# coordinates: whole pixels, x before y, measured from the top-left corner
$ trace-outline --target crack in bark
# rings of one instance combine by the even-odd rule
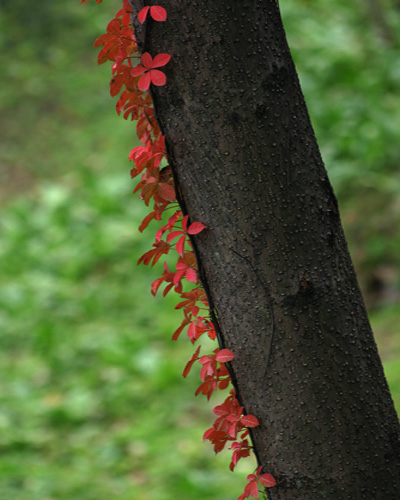
[[[271,354],[275,325],[272,305],[271,294],[269,288],[261,279],[257,271],[252,264],[248,258],[242,255],[234,249],[230,248],[229,250],[238,256],[246,262],[256,277],[261,286],[264,290],[269,298],[267,302],[269,310],[271,323],[271,330],[269,346],[267,356],[264,374],[264,381],[267,377],[267,374],[269,362]]]

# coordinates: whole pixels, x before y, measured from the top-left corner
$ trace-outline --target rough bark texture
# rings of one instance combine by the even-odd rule
[[[153,54],[168,52],[174,57],[165,70],[168,80],[166,87],[153,89],[156,109],[167,140],[169,154],[186,210],[193,221],[202,221],[208,228],[195,238],[201,269],[220,323],[224,345],[236,354],[232,366],[239,396],[248,412],[257,416],[261,423],[252,433],[258,461],[278,480],[278,486],[268,491],[272,500],[371,499],[394,500],[400,498],[399,426],[342,231],[337,204],[323,165],[285,37],[277,3],[273,0],[170,0],[167,5],[168,21],[162,24],[148,21],[147,28],[135,27],[141,49]],[[143,1],[131,0],[136,12],[143,6]]]

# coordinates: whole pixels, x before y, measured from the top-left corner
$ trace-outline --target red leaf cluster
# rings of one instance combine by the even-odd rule
[[[131,28],[123,24],[122,18],[114,18],[107,26],[107,32],[96,39],[93,47],[103,46],[98,55],[98,64],[104,64],[107,60],[114,61],[113,72],[132,54],[137,52],[137,45]]]
[[[151,6],[153,7],[145,6],[138,14],[138,19],[140,23],[144,23],[146,19],[148,12],[150,12],[150,16],[156,21],[163,22],[161,21],[166,21],[167,17],[167,14],[166,9],[160,6]]]
[[[203,437],[206,440],[210,440],[216,453],[220,452],[228,442],[233,441],[231,448],[233,451],[230,469],[233,470],[240,459],[249,456],[251,448],[247,439],[249,427],[255,427],[259,425],[257,418],[252,415],[243,415],[244,406],[240,406],[235,396],[234,390],[230,390],[230,396],[220,405],[216,406],[213,410],[217,417],[212,427],[206,431]]]
[[[144,75],[139,79],[138,84],[139,89],[143,91],[147,91],[151,83],[157,86],[163,86],[166,82],[166,77],[164,73],[156,69],[155,69],[166,65],[169,61],[171,57],[169,54],[159,54],[153,59],[150,54],[146,52],[141,56],[141,64],[138,65],[131,70],[131,75],[135,77],[144,73]]]
[[[247,476],[248,483],[245,487],[244,493],[239,496],[237,500],[243,500],[249,497],[252,497],[258,499],[259,497],[259,482],[263,486],[267,488],[272,487],[276,485],[276,481],[271,474],[261,474],[262,467],[261,466],[256,469],[255,473]]]
[[[152,248],[141,256],[138,263],[154,266],[160,259],[174,251],[177,258],[174,268],[170,269],[164,260],[162,275],[152,283],[151,292],[155,296],[161,285],[165,285],[163,292],[164,297],[173,289],[180,297],[181,301],[175,307],[183,311],[183,320],[171,338],[176,341],[185,329],[190,340],[194,345],[205,333],[212,340],[216,340],[216,329],[219,325],[211,320],[207,295],[202,287],[196,260],[192,245],[193,238],[199,238],[207,226],[198,221],[189,221],[189,216],[179,208],[173,177],[165,147],[165,139],[159,128],[149,90],[151,85],[162,86],[166,84],[166,74],[159,69],[169,63],[172,55],[164,53],[153,56],[146,52],[140,56],[131,23],[132,8],[128,0],[123,0],[123,7],[108,24],[106,32],[95,40],[95,47],[101,47],[97,63],[112,62],[112,77],[110,83],[110,96],[120,95],[116,104],[117,113],[127,119],[137,120],[136,131],[141,144],[130,151],[129,160],[133,162],[131,177],[139,179],[134,190],[148,207],[152,202],[152,209],[142,222],[138,230],[143,231],[153,220],[161,221],[167,209],[174,209],[166,223],[157,230]],[[205,432],[204,439],[210,440],[216,453],[222,450],[227,443],[231,443],[232,457],[230,469],[234,469],[240,459],[249,456],[252,448],[248,440],[249,429],[260,424],[254,415],[245,415],[232,389],[224,402],[214,408],[215,421],[212,427]],[[183,370],[183,376],[187,377],[195,363],[199,362],[201,383],[194,394],[204,394],[209,400],[215,390],[225,390],[230,384],[229,364],[234,358],[234,353],[226,348],[217,348],[211,353],[200,356],[201,346],[199,345]],[[260,466],[255,473],[248,476],[248,483],[239,500],[252,496],[258,499],[258,483],[270,488],[276,482],[270,474],[261,474]],[[167,12],[162,6],[143,6],[137,16],[140,23],[144,23],[149,16],[155,21],[162,22],[167,20]],[[140,64],[132,65],[133,59],[140,59]],[[79,3],[85,3],[90,0],[83,0]]]

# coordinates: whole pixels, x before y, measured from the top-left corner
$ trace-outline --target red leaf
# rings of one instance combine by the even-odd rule
[[[183,231],[185,231],[186,233],[187,229],[188,215],[184,216],[181,223]]]
[[[168,284],[165,288],[163,293],[163,297],[165,297],[171,289],[173,287],[173,283]]]
[[[166,84],[166,78],[165,74],[161,71],[157,70],[151,70],[149,74],[151,75],[151,81],[154,85],[158,86],[162,86]]]
[[[236,439],[237,433],[238,432],[237,427],[237,422],[232,422],[227,428],[228,434],[231,438]]]
[[[188,362],[185,367],[183,373],[183,377],[186,378],[186,377],[190,371],[194,363],[198,358],[198,355],[201,348],[201,346],[199,346],[196,350],[192,357]]]
[[[164,280],[162,279],[164,278],[161,278],[154,280],[151,286],[151,294],[155,296],[158,290],[158,289]]]
[[[246,427],[255,427],[259,425],[259,421],[258,420],[255,416],[251,415],[245,415],[247,416],[243,416],[240,421],[241,421],[242,425]]]
[[[150,10],[150,14],[153,19],[160,22],[166,21],[167,17],[167,14],[166,9],[160,6],[152,6]]]
[[[130,73],[132,77],[135,77],[141,74],[146,71],[146,67],[145,69],[143,65],[142,65],[140,64],[133,68],[132,67],[131,73]]]
[[[184,252],[184,247],[186,239],[186,235],[184,235],[177,241],[176,246],[176,250],[180,256],[183,256]],[[186,275],[187,279],[188,277],[188,272]]]
[[[180,270],[178,271],[174,274],[173,283],[175,285],[175,289],[178,290],[178,288],[177,288],[180,282],[184,276],[185,274],[185,268],[184,270]]]
[[[168,242],[172,241],[174,239],[183,233],[181,232],[183,231],[178,230],[177,231],[173,231],[167,235],[166,240]]]
[[[194,269],[192,268],[188,268],[186,274],[186,278],[189,282],[196,283],[197,281],[197,275]]]
[[[170,201],[175,201],[175,192],[174,187],[169,184],[165,183],[159,183],[158,193],[163,200]]]
[[[172,56],[166,53],[162,53],[157,55],[156,55],[153,60],[151,68],[155,68],[159,67],[164,66],[170,61],[171,57]]]
[[[145,20],[148,12],[150,8],[149,6],[145,6],[138,14],[138,19],[140,23],[144,23]]]
[[[196,320],[195,320],[191,322],[188,328],[187,333],[189,338],[192,339],[195,337],[196,333]]]
[[[195,222],[191,224],[188,229],[188,233],[192,235],[200,233],[202,230],[206,228],[206,226],[198,222]]]
[[[218,385],[219,389],[222,390],[226,389],[229,385],[230,381],[230,379],[224,379],[226,380],[221,380]]]
[[[219,351],[216,356],[216,360],[220,362],[225,363],[234,359],[234,355],[230,350],[226,349],[223,349]]]
[[[265,487],[272,487],[276,485],[276,481],[275,480],[271,474],[264,474],[259,477],[259,479],[260,483]]]
[[[154,212],[152,212],[146,216],[139,227],[139,231],[142,232],[155,217]]]
[[[186,327],[188,323],[185,319],[180,326],[174,333],[172,337],[172,340],[177,340],[180,335],[185,327]]]
[[[140,79],[138,83],[138,86],[140,90],[144,91],[148,90],[149,86],[150,86],[151,78],[150,73],[145,73]]]
[[[258,486],[258,482],[256,481],[252,481],[246,485],[245,490],[245,494],[246,492],[248,496],[250,495],[255,498],[258,499],[259,495]]]
[[[146,52],[142,55],[141,60],[141,61],[144,67],[148,69],[152,69],[153,67],[153,60],[151,56],[148,52]]]
[[[218,405],[213,408],[213,412],[217,415],[223,416],[221,415],[227,415],[227,409],[222,405]]]
[[[205,432],[203,436],[203,440],[205,441],[210,438],[210,436],[214,433],[214,429],[213,427],[211,428],[206,431]]]

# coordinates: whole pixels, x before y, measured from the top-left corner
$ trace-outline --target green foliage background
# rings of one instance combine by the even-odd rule
[[[102,5],[44,0],[35,5],[26,0],[0,1],[0,111],[0,274],[2,286],[0,297],[0,497],[9,500],[167,500],[178,499],[226,500],[238,497],[251,465],[240,465],[236,474],[228,472],[228,455],[214,457],[209,445],[201,440],[202,433],[212,423],[211,406],[193,397],[198,375],[183,381],[180,374],[191,351],[189,341],[169,342],[180,316],[173,308],[173,299],[152,298],[148,286],[158,272],[135,266],[138,257],[152,245],[152,228],[143,236],[136,230],[145,210],[133,196],[127,154],[135,144],[134,125],[116,116],[108,93],[109,67],[96,67],[96,50],[90,47],[120,3],[116,0],[106,0]],[[398,125],[400,121],[399,4],[394,1],[281,0],[285,25],[322,152],[340,203],[345,228],[397,408],[400,408],[399,323],[400,187]]]

